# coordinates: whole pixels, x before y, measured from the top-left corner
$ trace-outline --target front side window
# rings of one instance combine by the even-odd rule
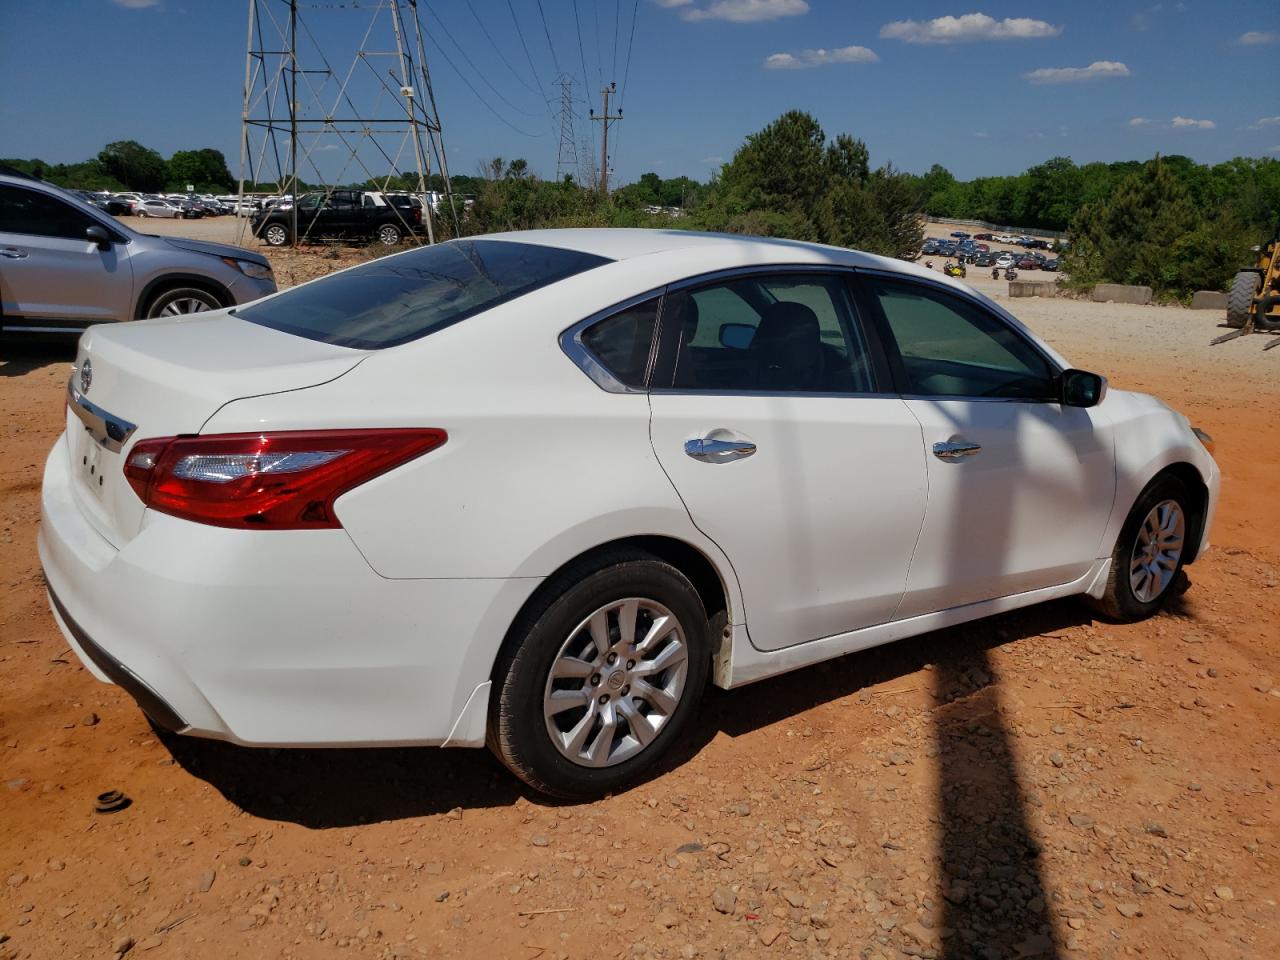
[[[379,260],[288,290],[279,295],[236,310],[243,320],[318,341],[362,349],[379,349],[408,342],[548,285],[611,261],[595,255],[549,246],[494,240],[453,240]]]
[[[671,322],[679,332],[673,386],[684,391],[864,393],[875,390],[868,349],[858,326],[846,285],[841,277],[808,274],[751,275],[668,295],[664,310],[664,327]]]
[[[1048,361],[1029,342],[1001,319],[963,299],[932,288],[914,284],[872,278],[867,281],[896,344],[907,379],[906,392],[913,395],[1044,400],[1052,398],[1055,372]]]
[[[582,342],[605,368],[619,381],[629,387],[639,388],[644,386],[658,310],[658,297],[626,309],[587,328],[582,335]]]
[[[97,225],[97,221],[69,204],[41,192],[14,186],[0,185],[0,233],[12,233],[68,239],[84,240],[87,227]]]

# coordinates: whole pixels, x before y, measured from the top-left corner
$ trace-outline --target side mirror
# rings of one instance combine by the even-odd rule
[[[1085,408],[1093,407],[1099,404],[1105,396],[1107,385],[1106,379],[1098,374],[1076,369],[1070,369],[1063,372],[1060,378],[1061,386],[1061,402],[1066,406]]]
[[[92,241],[96,242],[98,249],[103,251],[111,249],[111,238],[107,231],[102,227],[97,225],[93,225],[86,228],[85,233],[86,238]]]
[[[749,324],[737,323],[725,323],[720,326],[718,336],[719,341],[722,346],[733,349],[745,350],[749,348],[755,334],[755,328]]]

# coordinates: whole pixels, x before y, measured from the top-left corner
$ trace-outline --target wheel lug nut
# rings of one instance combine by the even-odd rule
[[[635,660],[628,660],[626,666],[628,670],[634,669],[636,662]]]
[[[624,685],[620,692],[624,696],[629,694],[630,690],[630,685]]]
[[[601,681],[601,676],[598,674],[594,674],[590,679],[591,685],[599,685]]]
[[[609,700],[609,696],[606,694],[602,694],[599,698],[599,704],[606,704]]]
[[[615,663],[618,659],[616,654],[610,653],[607,658],[607,663],[611,665]]]

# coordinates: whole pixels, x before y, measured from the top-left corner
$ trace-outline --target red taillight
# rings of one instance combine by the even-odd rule
[[[207,524],[248,529],[340,528],[332,503],[345,492],[446,442],[446,431],[432,428],[310,431],[158,438],[139,441],[131,450],[124,467],[125,477],[142,501],[151,509]]]

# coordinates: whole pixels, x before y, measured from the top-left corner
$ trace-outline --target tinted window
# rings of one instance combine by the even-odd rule
[[[40,192],[7,185],[0,185],[0,232],[13,233],[81,240],[85,240],[85,230],[90,226],[97,225],[98,221],[67,203]]]
[[[651,348],[657,312],[658,298],[625,310],[590,327],[582,335],[582,342],[611,374],[622,383],[631,387],[643,387]]]
[[[363,349],[378,349],[410,341],[537,289],[610,261],[602,257],[553,247],[493,240],[455,240],[383,259],[290,290],[278,296],[237,310],[237,316],[258,324],[319,341]]]
[[[1047,360],[1006,323],[974,304],[930,288],[873,279],[869,281],[899,350],[908,381],[908,392],[916,395],[1045,399],[1053,395],[1052,382],[1054,372]]]
[[[669,295],[663,314],[680,330],[673,386],[690,390],[770,392],[870,392],[875,388],[868,352],[859,330],[845,283],[841,278],[806,274],[747,277]]]

